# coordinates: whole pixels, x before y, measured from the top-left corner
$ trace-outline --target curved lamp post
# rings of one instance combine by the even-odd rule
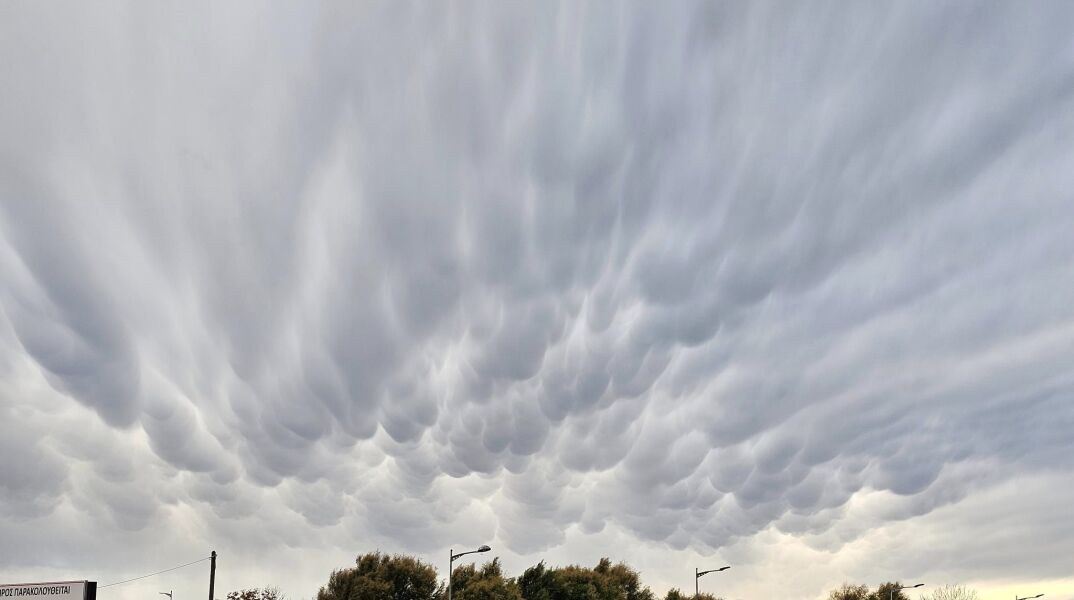
[[[920,583],[910,586],[900,586],[892,588],[889,592],[889,600],[892,600],[894,591],[899,591],[921,587],[925,584]]]
[[[727,570],[731,568],[730,566],[726,566],[716,569],[709,570],[703,571],[699,571],[695,566],[695,598],[699,595],[699,591],[698,581],[700,577],[709,573],[719,572]]]
[[[487,552],[492,549],[487,545],[481,545],[478,549],[470,551],[462,552],[457,554],[453,552],[453,549],[449,549],[449,568],[448,579],[447,600],[451,600],[452,591],[452,587],[451,583],[452,581],[453,563],[455,559],[468,554]]]
[[[1032,600],[1043,597],[1045,595],[1043,594],[1038,594],[1036,595],[1023,598],[1019,598],[1016,594],[1016,600]]]

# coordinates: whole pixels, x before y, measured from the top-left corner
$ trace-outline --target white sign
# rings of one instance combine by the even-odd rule
[[[0,584],[0,600],[96,600],[96,582],[82,581],[66,581],[62,582],[28,583],[20,584]]]

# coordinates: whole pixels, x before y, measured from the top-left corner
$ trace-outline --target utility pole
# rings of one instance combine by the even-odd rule
[[[211,553],[210,580],[209,583],[209,600],[214,600],[214,588],[215,582],[216,562],[217,554],[214,549]]]

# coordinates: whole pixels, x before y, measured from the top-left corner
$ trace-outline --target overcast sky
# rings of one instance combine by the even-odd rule
[[[1044,592],[1053,600],[1074,597],[1074,3],[927,2],[892,3],[373,3],[246,5],[239,3],[1,3],[0,25],[0,582],[85,578],[107,584],[220,552],[217,596],[239,587],[278,585],[294,600],[310,599],[332,570],[371,550],[414,553],[445,569],[447,551],[491,544],[511,575],[536,562],[594,564],[602,555],[632,563],[656,591],[692,587],[692,568],[735,567],[702,580],[702,588],[735,599],[814,599],[841,582],[970,583],[988,600]],[[178,600],[205,599],[206,564],[100,591],[101,600],[149,600],[170,589]]]

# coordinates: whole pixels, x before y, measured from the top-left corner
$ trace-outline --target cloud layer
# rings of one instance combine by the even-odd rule
[[[377,547],[424,554],[492,540],[511,556],[577,556],[568,549],[611,538],[650,552],[721,553],[749,570],[790,549],[850,557],[843,572],[881,576],[862,566],[892,552],[882,532],[952,533],[928,546],[963,556],[948,560],[908,541],[892,569],[994,581],[1065,577],[1074,520],[1039,507],[1026,511],[1011,485],[1070,495],[1074,421],[1074,179],[1074,52],[1069,5],[1016,6],[768,4],[482,6],[375,3],[358,7],[122,6],[60,14],[48,7],[0,7],[3,93],[0,97],[0,421],[0,536],[20,543],[0,550],[0,565],[32,574],[87,559],[96,572],[115,574],[166,535],[177,552],[218,545],[262,556],[279,547],[348,554]],[[967,551],[990,527],[965,515],[1005,524],[999,544],[1033,544],[1061,551],[1023,560]],[[768,584],[738,582],[732,590],[748,595]],[[654,568],[657,581],[673,583],[670,566]],[[90,551],[102,538],[124,549]]]

